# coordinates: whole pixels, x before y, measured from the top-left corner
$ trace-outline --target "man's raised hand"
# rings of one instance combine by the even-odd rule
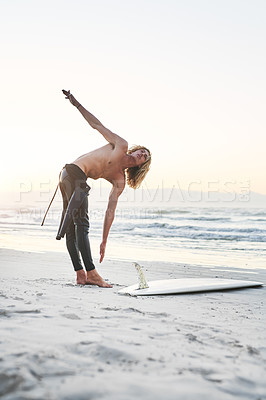
[[[68,99],[71,94],[69,89],[68,91],[67,91],[63,89],[62,91],[63,93],[66,97],[64,98]]]
[[[64,97],[69,100],[71,104],[77,107],[80,105],[80,104],[70,92],[70,90],[66,91],[67,90],[62,90],[63,94],[67,97]]]

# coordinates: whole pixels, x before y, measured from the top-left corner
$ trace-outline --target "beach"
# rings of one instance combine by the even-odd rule
[[[119,0],[27,1],[1,1],[1,111],[0,128],[2,135],[0,202],[0,400],[266,400],[266,164],[265,83],[266,1],[172,1],[127,1]],[[141,281],[135,264],[141,266],[151,291],[155,280],[191,280],[188,293],[139,296],[121,293]],[[88,269],[95,267],[100,276],[113,286],[108,288],[77,284],[74,268],[80,270],[81,264]],[[223,284],[218,280],[239,280],[260,283],[256,286],[238,289],[191,292],[192,284],[211,285]],[[60,225],[67,229],[68,242],[60,233]],[[69,218],[72,225],[61,224]]]
[[[43,399],[47,400],[90,399],[177,399],[252,399],[261,400],[266,398],[265,365],[266,358],[265,303],[265,287],[226,291],[181,295],[134,297],[117,293],[121,288],[137,282],[137,275],[130,259],[108,258],[97,268],[102,276],[113,284],[113,288],[107,289],[91,286],[77,286],[67,252],[17,250],[3,247],[0,251],[1,268],[0,311],[1,327],[0,352],[1,356],[0,387],[1,398],[5,400]],[[217,266],[203,266],[198,264],[147,260],[141,263],[147,280],[198,277],[229,278],[266,282],[266,270],[262,268],[231,268],[227,270]]]

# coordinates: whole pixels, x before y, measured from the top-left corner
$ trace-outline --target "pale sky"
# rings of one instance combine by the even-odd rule
[[[41,183],[51,181],[52,189],[62,167],[79,156],[106,143],[100,134],[89,126],[79,113],[64,97],[61,90],[70,89],[77,99],[107,127],[126,139],[131,144],[141,144],[149,148],[153,154],[152,167],[145,184],[150,187],[178,185],[186,190],[192,182],[198,182],[196,189],[207,189],[210,182],[218,182],[222,190],[228,182],[233,182],[234,188],[241,188],[242,182],[249,182],[251,190],[266,194],[266,124],[265,119],[266,23],[266,0],[98,0],[0,0],[1,82],[0,110],[1,150],[1,191],[17,190],[19,182],[30,182],[37,191]]]

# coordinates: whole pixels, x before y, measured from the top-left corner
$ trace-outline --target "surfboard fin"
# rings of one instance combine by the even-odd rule
[[[138,289],[144,289],[149,287],[146,281],[142,268],[138,263],[134,262],[133,264],[135,267],[138,273],[139,282],[139,286]]]

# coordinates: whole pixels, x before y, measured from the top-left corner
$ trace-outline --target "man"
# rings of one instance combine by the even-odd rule
[[[60,174],[60,178],[59,185],[63,199],[63,210],[62,217],[57,237],[58,240],[66,234],[66,244],[75,270],[77,275],[77,284],[93,284],[103,287],[113,287],[103,280],[96,270],[92,260],[88,235],[89,230],[88,207],[88,200],[87,198],[90,188],[86,183],[86,178],[91,178],[95,180],[102,178],[111,183],[112,187],[104,220],[102,239],[100,246],[100,264],[104,257],[108,235],[114,218],[118,199],[125,187],[126,179],[129,186],[135,189],[141,184],[149,169],[151,161],[151,156],[150,152],[147,148],[140,146],[135,146],[128,150],[128,145],[127,141],[103,126],[101,122],[81,105],[70,92],[63,90],[63,93],[73,106],[75,106],[92,128],[97,130],[101,133],[108,143],[104,146],[83,155],[64,167]],[[80,252],[82,257],[86,272],[84,271],[80,257]]]

